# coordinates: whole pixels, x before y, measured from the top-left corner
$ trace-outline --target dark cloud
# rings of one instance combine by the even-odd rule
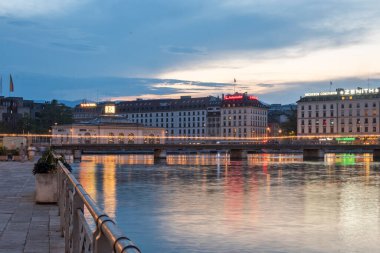
[[[275,86],[274,84],[258,83],[260,84],[258,84],[255,86],[266,88],[271,88]]]

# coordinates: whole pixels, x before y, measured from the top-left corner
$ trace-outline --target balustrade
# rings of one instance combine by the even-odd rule
[[[108,215],[98,208],[94,201],[87,193],[82,186],[66,167],[60,161],[58,164],[58,200],[61,228],[61,232],[65,239],[65,253],[101,253],[105,252],[126,253],[140,253],[139,248],[133,244],[131,240],[123,234],[116,224]],[[86,219],[84,212],[85,208],[90,215],[95,225],[95,230],[91,228]]]

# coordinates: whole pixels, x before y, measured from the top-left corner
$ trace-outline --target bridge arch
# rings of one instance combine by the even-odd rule
[[[118,138],[118,143],[120,144],[124,144],[125,140],[125,136],[124,133],[119,133]]]
[[[135,142],[135,135],[133,133],[129,133],[128,136],[128,144],[134,144]]]
[[[108,136],[108,144],[114,144],[115,140],[114,137],[115,137],[114,133],[110,132]]]
[[[84,135],[84,143],[87,144],[91,144],[91,134],[88,132],[87,131]]]

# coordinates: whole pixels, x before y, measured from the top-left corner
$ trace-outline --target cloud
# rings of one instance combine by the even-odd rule
[[[236,77],[242,84],[261,83],[269,83],[274,84],[279,83],[300,82],[339,79],[350,76],[364,77],[380,71],[378,63],[380,56],[380,49],[377,44],[380,39],[380,33],[362,39],[365,41],[359,44],[345,45],[336,47],[308,49],[304,50],[305,45],[301,45],[293,47],[275,50],[247,51],[233,53],[214,58],[210,57],[210,60],[194,61],[183,67],[179,66],[176,68],[158,76],[159,78],[168,79],[175,79],[190,80],[194,77],[205,82],[228,82],[232,77]],[[229,71],[224,67],[222,68],[216,67],[221,65],[234,67]]]
[[[83,4],[88,1],[84,0],[79,1],[77,0],[24,0],[0,0],[0,16],[15,17],[23,18],[27,17],[40,16],[50,16],[64,13],[66,10],[74,8]]]
[[[55,42],[50,43],[51,46],[71,51],[82,52],[94,52],[99,50],[99,47],[96,46],[89,43],[85,43],[81,42],[75,43]]]
[[[193,47],[185,47],[169,46],[171,47],[167,47],[166,50],[167,52],[175,54],[204,54],[206,53],[204,49]]]

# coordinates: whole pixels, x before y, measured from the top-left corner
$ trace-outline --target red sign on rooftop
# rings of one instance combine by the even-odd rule
[[[235,94],[233,95],[226,95],[224,96],[224,100],[243,100],[244,96],[245,95]],[[256,100],[259,99],[255,96],[247,96],[248,100]]]
[[[224,98],[224,100],[241,100],[243,99],[243,95],[226,95]]]

